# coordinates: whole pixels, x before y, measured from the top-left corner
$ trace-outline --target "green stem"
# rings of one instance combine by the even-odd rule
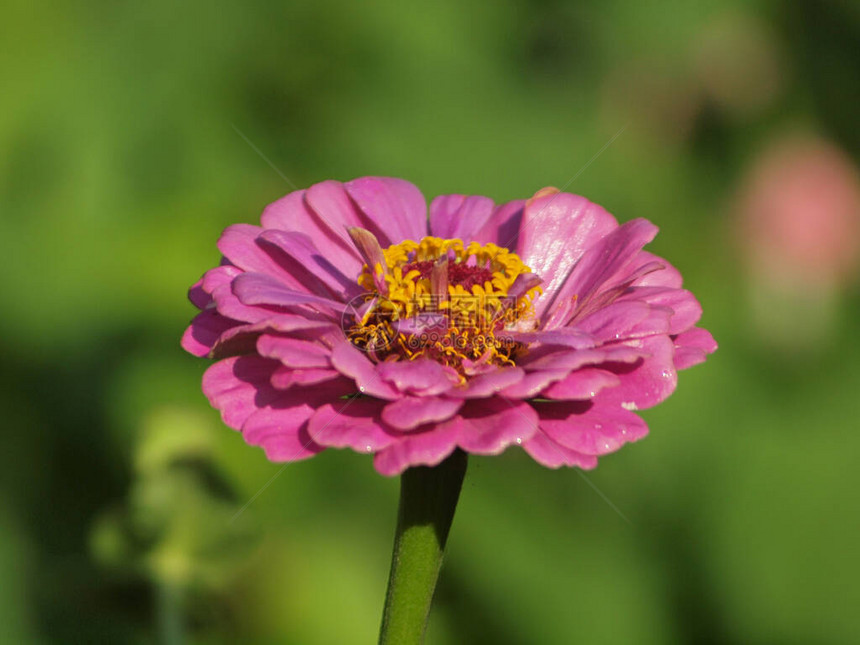
[[[379,641],[381,645],[409,645],[422,643],[432,600],[450,527],[452,522],[467,464],[467,454],[458,450],[436,467],[413,467],[403,473],[393,554]]]
[[[168,582],[158,582],[157,587],[157,607],[159,628],[162,645],[182,645],[186,642],[185,638],[182,611],[182,589],[176,584]]]

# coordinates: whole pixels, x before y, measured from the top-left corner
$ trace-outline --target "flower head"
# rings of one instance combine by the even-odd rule
[[[671,264],[641,249],[658,229],[642,218],[620,225],[607,211],[579,196],[544,188],[529,200],[499,205],[482,196],[446,195],[432,200],[428,218],[424,198],[414,185],[399,179],[368,177],[345,183],[326,181],[288,195],[264,209],[261,227],[239,224],[227,228],[218,243],[225,260],[191,288],[190,299],[201,311],[183,336],[183,347],[192,354],[219,359],[205,374],[202,389],[228,426],[241,430],[247,443],[262,446],[272,461],[303,460],[331,446],[373,454],[377,471],[391,476],[415,465],[436,465],[458,448],[477,454],[497,454],[516,443],[543,465],[594,468],[599,457],[645,435],[647,427],[633,411],[660,403],[676,388],[677,371],[702,361],[717,347],[708,331],[695,327],[702,310]]]

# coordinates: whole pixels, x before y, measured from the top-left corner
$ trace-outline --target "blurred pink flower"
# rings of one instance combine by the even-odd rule
[[[753,166],[742,192],[739,208],[739,233],[748,263],[756,279],[789,289],[828,288],[854,279],[860,260],[860,176],[849,158],[832,144],[816,138],[795,136],[779,140],[766,149]]]
[[[396,475],[412,465],[436,465],[458,448],[477,454],[498,454],[517,444],[543,465],[594,468],[597,458],[647,434],[647,426],[633,411],[662,402],[676,387],[677,371],[703,361],[717,346],[708,332],[694,326],[702,312],[693,294],[681,288],[681,274],[664,260],[641,249],[658,230],[641,218],[621,225],[601,207],[575,195],[544,188],[529,200],[496,205],[487,197],[451,195],[435,198],[428,209],[418,188],[400,179],[367,177],[344,183],[329,180],[290,194],[263,210],[262,227],[240,224],[227,228],[218,242],[224,259],[191,288],[190,299],[201,311],[183,336],[183,347],[192,354],[219,359],[205,374],[202,388],[227,425],[241,431],[247,443],[262,446],[271,461],[303,460],[330,446],[374,454],[375,468],[384,475]]]

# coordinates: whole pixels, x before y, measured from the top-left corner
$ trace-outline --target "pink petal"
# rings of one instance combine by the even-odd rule
[[[576,323],[576,327],[585,331],[600,341],[607,342],[660,334],[668,334],[670,326],[670,321],[673,311],[667,307],[650,306],[646,303],[641,301],[629,301],[627,302],[616,302],[604,307],[589,315],[584,319]]]
[[[349,447],[358,452],[376,452],[389,446],[398,438],[396,433],[387,431],[380,417],[384,402],[368,398],[353,398],[323,405],[316,411],[311,419],[308,430],[311,437],[320,445],[341,448]]]
[[[542,283],[542,279],[534,273],[523,273],[518,276],[508,290],[508,296],[511,298],[520,298],[533,288],[540,285]]]
[[[203,280],[202,278],[189,289],[188,296],[189,299],[198,309],[203,310],[211,301],[211,296],[202,287]]]
[[[677,373],[674,364],[674,344],[668,336],[653,336],[635,341],[641,344],[641,348],[650,355],[631,370],[610,369],[619,375],[620,384],[600,392],[597,398],[606,403],[631,409],[643,409],[652,407],[666,399],[674,390],[677,384]]]
[[[544,466],[555,469],[561,466],[578,467],[589,470],[597,466],[597,457],[592,455],[585,455],[560,445],[551,439],[544,433],[539,430],[533,437],[523,444],[523,449],[539,463]]]
[[[378,229],[378,237],[383,246],[401,242],[408,239],[419,240],[427,235],[427,211],[424,197],[416,187],[407,181],[394,178],[364,177],[345,183],[346,191],[367,218],[375,224]]]
[[[292,462],[307,459],[320,453],[324,448],[317,445],[306,436],[306,430],[302,427],[293,432],[274,432],[264,435],[260,434],[258,441],[250,445],[258,445],[263,448],[267,459],[272,462]],[[263,423],[262,418],[258,423]]]
[[[328,348],[316,342],[269,334],[264,334],[257,340],[257,349],[260,355],[269,358],[277,359],[286,366],[296,368],[330,368],[331,364],[329,357],[331,352]]]
[[[701,328],[694,328],[677,336],[674,340],[675,349],[674,362],[676,369],[681,370],[703,362],[708,354],[713,353],[717,348],[717,344],[710,332]]]
[[[341,373],[355,380],[358,390],[366,395],[387,400],[395,400],[402,395],[393,387],[381,379],[374,366],[366,356],[348,341],[344,340],[334,345],[331,357],[332,364]]]
[[[462,398],[484,398],[496,395],[504,388],[519,382],[525,375],[525,371],[518,367],[506,367],[495,369],[470,377],[464,386],[455,388],[446,393],[446,396]]]
[[[258,273],[244,273],[236,278],[232,284],[232,290],[242,304],[248,306],[254,306],[283,307],[293,309],[302,306],[307,306],[320,313],[333,314],[342,314],[347,310],[344,304],[328,298],[293,290],[269,275]]]
[[[339,325],[341,316],[330,312],[322,314],[307,308],[294,307],[299,313],[285,313],[281,310],[243,304],[233,292],[233,281],[226,281],[214,289],[212,295],[217,310],[222,316],[236,320],[257,325],[256,329],[263,329],[267,327],[284,331],[291,330],[327,326],[334,324]],[[240,276],[247,275],[241,272]]]
[[[391,385],[399,392],[417,394],[428,396],[437,395],[451,389],[453,385],[448,372],[438,363],[432,360],[420,358],[415,360],[384,362],[377,365],[376,370],[382,380]]]
[[[310,320],[304,316],[291,314],[276,314],[265,320],[252,324],[244,324],[230,329],[221,335],[209,354],[210,358],[222,358],[233,355],[252,353],[256,350],[257,338],[265,332],[300,333],[307,332],[320,333],[327,328],[339,329],[331,324],[320,321]]]
[[[424,424],[441,422],[451,418],[463,405],[463,400],[459,400],[434,397],[419,397],[407,396],[386,405],[382,413],[382,419],[389,425],[399,430],[406,431],[415,429]]]
[[[280,389],[287,389],[294,386],[303,386],[314,385],[341,377],[340,373],[335,370],[311,368],[307,369],[296,369],[280,365],[272,374],[270,381],[273,388]]]
[[[268,275],[293,288],[305,291],[305,287],[280,263],[258,244],[258,238],[264,230],[260,227],[244,224],[230,225],[225,229],[218,241],[218,248],[229,261],[238,268],[246,272],[254,272]],[[237,271],[228,265],[212,271],[214,273],[220,272],[224,273]],[[209,290],[207,286],[204,279],[204,289]]]
[[[568,373],[566,370],[541,370],[526,373],[523,379],[516,383],[503,389],[500,395],[514,399],[529,399],[535,397],[549,385],[566,377]]]
[[[289,462],[304,459],[319,453],[323,448],[314,442],[307,432],[307,423],[314,410],[306,404],[298,401],[289,401],[293,405],[282,407],[267,407],[259,409],[248,418],[243,426],[243,437],[248,444],[262,447],[270,461]]]
[[[646,303],[638,301],[615,303],[604,307],[589,315],[576,323],[576,328],[586,332],[603,342],[625,338],[628,331],[650,314],[650,308]]]
[[[207,356],[214,345],[225,332],[241,324],[237,321],[226,318],[213,309],[206,309],[197,315],[186,330],[182,338],[181,345],[188,352],[199,357]]]
[[[625,409],[612,405],[593,404],[582,402],[554,402],[552,403],[536,403],[535,407],[540,417],[540,429],[551,439],[560,445],[582,454],[598,456],[616,451],[624,444],[644,437],[647,433],[647,427],[642,419]]]
[[[375,269],[378,265],[386,273],[388,269],[382,249],[375,235],[369,231],[360,227],[350,227],[347,230],[353,244],[369,270],[373,271],[375,276]]]
[[[433,236],[449,239],[461,239],[467,244],[474,239],[474,233],[478,230],[488,221],[494,210],[494,202],[488,197],[455,195],[438,196],[430,203],[430,231]]]
[[[241,269],[232,265],[222,265],[209,270],[204,275],[202,281],[202,286],[205,292],[212,294],[220,287],[231,284],[233,279],[245,272]]]
[[[561,328],[550,330],[543,330],[528,332],[506,331],[504,335],[514,341],[521,342],[526,344],[535,343],[539,343],[547,345],[557,345],[580,349],[589,348],[593,347],[597,344],[595,339],[591,335],[584,331],[576,328]]]
[[[302,233],[273,230],[266,230],[259,236],[257,243],[274,257],[308,290],[319,295],[328,296],[333,294],[343,299],[352,298],[362,291],[358,285],[354,273],[347,277],[330,261],[329,257],[324,257],[308,236]]]
[[[702,307],[690,291],[682,289],[663,287],[632,287],[615,302],[636,301],[646,302],[651,305],[666,307],[672,310],[673,314],[670,319],[669,334],[678,334],[694,326],[702,314]]]
[[[558,300],[554,303],[550,317],[543,322],[543,328],[551,329],[561,326],[567,326],[576,318],[580,319],[611,304],[633,290],[633,284],[644,275],[661,269],[665,266],[659,262],[653,262],[631,271],[629,267],[626,268],[605,284],[601,286],[599,291],[579,305],[577,293],[569,298]]]
[[[358,286],[337,271],[311,243],[309,237],[298,232],[267,231],[255,226],[239,224],[226,228],[218,242],[219,248],[234,266],[226,265],[212,270],[204,276],[203,289],[212,293],[227,279],[238,277],[241,271],[266,275],[293,291],[329,297],[335,294],[351,296],[358,292]]]
[[[679,289],[682,285],[682,277],[679,271],[666,260],[647,251],[641,250],[636,257],[630,268],[631,271],[635,271],[638,267],[655,262],[659,262],[663,267],[660,271],[650,272],[635,281],[635,286],[660,287]]]
[[[293,192],[266,207],[261,217],[261,222],[264,228],[301,232],[309,236],[315,246],[346,276],[357,276],[361,268],[361,263],[350,243],[345,231],[349,218],[343,216],[339,209],[331,209],[323,198],[330,191],[339,191],[346,201],[342,185],[334,181],[327,181],[315,185],[308,189]],[[311,197],[315,195],[324,208],[313,208]],[[355,215],[356,209],[351,204],[346,207]]]
[[[351,247],[348,237],[343,234],[349,227],[364,227],[367,221],[347,193],[343,183],[332,180],[326,180],[311,186],[306,192],[304,200],[306,205],[317,215],[319,220],[331,231],[337,234],[337,239],[344,243],[345,248]],[[360,269],[360,262],[356,268]]]
[[[552,384],[542,392],[542,396],[553,399],[562,400],[579,400],[593,398],[599,392],[605,388],[617,386],[620,382],[620,378],[615,374],[605,370],[593,368],[585,368],[571,372],[563,379]]]
[[[529,200],[525,207],[517,249],[523,262],[544,280],[544,294],[536,301],[536,312],[539,318],[543,316],[546,307],[552,303],[573,268],[588,249],[618,227],[615,218],[599,206],[582,197],[567,193],[558,193]]]
[[[374,466],[379,473],[388,476],[398,475],[411,466],[425,465],[434,466],[440,463],[454,451],[457,445],[458,427],[449,422],[436,426],[431,426],[429,430],[422,432],[408,434],[388,447],[376,453],[374,460]]]
[[[626,269],[637,256],[642,247],[653,239],[657,232],[657,227],[643,219],[634,219],[613,230],[587,248],[578,262],[559,281],[555,292],[545,286],[545,294],[540,300],[541,311],[552,311],[555,302],[561,302],[575,296],[577,300],[577,309],[582,310],[588,308],[588,302],[600,289],[604,284],[613,280],[618,281],[618,274]]]
[[[520,365],[525,369],[530,371],[539,370],[575,370],[587,365],[594,365],[606,362],[621,363],[633,363],[648,355],[643,350],[622,345],[617,345],[591,349],[578,349],[572,350],[562,347],[540,347],[520,361]]]
[[[240,429],[249,416],[261,407],[277,397],[277,392],[271,387],[269,382],[272,373],[279,364],[275,361],[254,356],[240,356],[226,359],[213,364],[204,374],[202,387],[204,395],[208,398],[212,406],[220,411],[225,424],[234,429]]]
[[[230,329],[221,335],[213,345],[208,355],[209,358],[215,359],[219,359],[246,354],[250,354],[255,353],[256,347],[256,342],[261,332],[255,330],[256,325],[244,324]]]
[[[538,415],[528,403],[510,401],[498,397],[490,399],[477,399],[469,401],[455,418],[443,425],[452,425],[457,428],[458,437],[457,442],[460,447],[469,452],[479,454],[499,454],[512,444],[521,444],[531,438],[538,429]]]
[[[514,251],[517,247],[525,203],[525,200],[515,200],[496,207],[492,214],[482,227],[473,234],[471,240],[485,244],[492,243]]]
[[[306,193],[305,202],[319,217],[332,232],[337,234],[338,244],[348,244],[347,254],[353,267],[350,271],[343,271],[347,275],[359,276],[363,262],[367,264],[367,258],[361,257],[354,243],[348,236],[344,237],[344,233],[353,228],[365,229],[377,239],[382,239],[388,242],[388,237],[384,230],[380,230],[379,226],[362,212],[348,194],[345,185],[336,181],[328,180],[311,186]],[[332,249],[331,254],[338,253]]]

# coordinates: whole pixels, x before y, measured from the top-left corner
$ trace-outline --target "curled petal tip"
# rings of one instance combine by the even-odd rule
[[[555,195],[561,192],[558,188],[552,186],[548,186],[538,190],[527,202],[527,205],[529,205],[534,201],[543,197]]]
[[[533,288],[543,283],[542,278],[534,273],[523,273],[516,278],[508,291],[508,296],[520,297]]]
[[[448,292],[448,261],[447,257],[439,257],[433,265],[430,275],[432,295],[443,297],[447,296]]]
[[[376,277],[377,287],[382,293],[386,293],[385,282],[376,275],[376,267],[380,267],[383,275],[387,273],[388,269],[382,249],[375,235],[369,231],[360,227],[347,227],[347,231],[353,243],[364,261]]]

